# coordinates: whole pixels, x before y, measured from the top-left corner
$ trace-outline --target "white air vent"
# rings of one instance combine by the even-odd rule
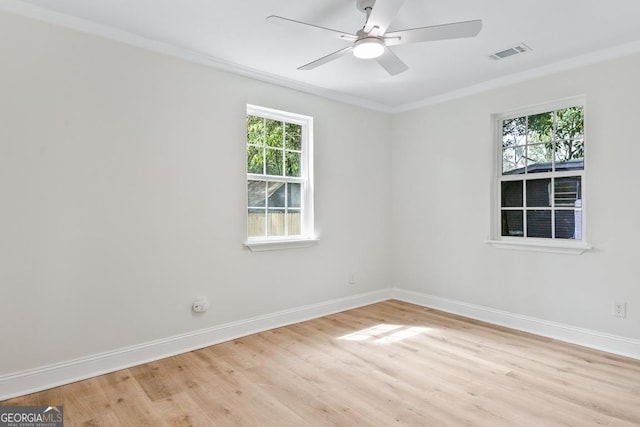
[[[522,43],[517,45],[503,50],[490,55],[490,59],[491,58],[495,60],[499,60],[531,50],[531,48],[525,44]]]

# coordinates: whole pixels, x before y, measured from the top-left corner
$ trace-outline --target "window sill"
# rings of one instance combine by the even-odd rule
[[[502,249],[529,251],[566,254],[579,255],[592,248],[592,246],[583,241],[575,242],[568,241],[564,242],[553,241],[549,242],[543,240],[523,241],[501,240],[488,240],[484,242],[497,248]]]
[[[303,238],[299,239],[273,240],[248,241],[243,244],[251,251],[256,252],[290,249],[303,248],[311,247],[317,243],[320,240],[316,238]]]

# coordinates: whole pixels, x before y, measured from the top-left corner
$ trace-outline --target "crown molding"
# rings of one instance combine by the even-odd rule
[[[147,50],[179,58],[194,63],[290,89],[351,105],[389,114],[397,114],[462,98],[553,74],[601,62],[635,54],[640,52],[640,41],[633,42],[575,57],[522,72],[508,75],[455,90],[443,94],[425,98],[419,101],[395,106],[386,105],[296,81],[226,61],[198,52],[148,38],[119,29],[68,15],[52,11],[16,0],[1,0],[0,9],[19,15],[101,37]]]
[[[391,107],[359,98],[281,77],[255,69],[219,59],[209,55],[149,38],[117,28],[97,23],[84,19],[52,11],[16,0],[1,0],[0,9],[11,13],[84,33],[93,35],[150,51],[178,58],[190,62],[293,90],[352,105],[390,114]]]
[[[500,88],[570,70],[602,62],[636,54],[640,52],[640,41],[636,41],[611,48],[605,49],[571,58],[558,62],[553,63],[522,72],[512,74],[483,82],[446,93],[441,95],[426,98],[420,101],[391,108],[391,113],[395,114],[414,110],[454,100]]]

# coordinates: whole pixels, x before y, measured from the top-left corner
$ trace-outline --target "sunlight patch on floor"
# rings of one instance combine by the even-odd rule
[[[375,326],[358,331],[340,337],[337,339],[352,341],[369,341],[378,344],[387,344],[397,342],[414,336],[429,331],[431,328],[390,324],[380,324]]]

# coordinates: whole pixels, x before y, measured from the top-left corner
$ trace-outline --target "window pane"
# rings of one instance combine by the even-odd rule
[[[281,148],[283,145],[283,122],[267,119],[265,120],[266,130],[266,142],[267,146],[273,147],[277,147]]]
[[[523,181],[503,181],[501,184],[501,207],[523,207]]]
[[[287,185],[288,191],[288,195],[287,206],[291,208],[301,208],[301,184],[295,183],[291,183]]]
[[[266,174],[268,175],[283,176],[283,150],[278,149],[274,149],[266,148]]]
[[[503,210],[502,213],[502,236],[516,236],[520,237],[524,236],[523,211],[519,210],[511,211],[512,210],[507,211]]]
[[[264,143],[265,127],[263,118],[249,115],[247,117],[247,140],[248,144],[263,145]]]
[[[525,162],[525,146],[515,146],[517,147],[508,148],[503,150],[503,175],[512,174],[523,174],[526,163]]]
[[[527,194],[526,203],[527,207],[547,207],[551,206],[551,199],[550,195],[551,183],[551,179],[538,179],[534,180],[526,180],[526,196]]]
[[[582,210],[575,210],[574,212],[575,228],[574,235],[575,233],[574,239],[579,240],[583,239],[582,238]]]
[[[269,236],[281,236],[285,235],[285,209],[269,209],[267,219],[267,228]]]
[[[551,141],[553,136],[553,122],[554,116],[552,111],[539,114],[528,116],[527,142],[530,144],[540,142]]]
[[[264,172],[264,164],[263,149],[260,147],[248,145],[247,148],[247,169],[248,173],[263,174]]]
[[[300,169],[301,159],[301,153],[288,151],[285,153],[286,159],[286,176],[300,177],[301,173]]]
[[[562,207],[576,207],[581,205],[581,177],[578,176],[574,177],[570,177],[556,178],[554,184],[554,196],[555,206]]]
[[[527,237],[552,238],[551,227],[551,210],[529,210],[527,213]]]
[[[301,146],[302,126],[297,124],[289,123],[285,123],[285,140],[286,144],[285,148],[292,150],[301,150]]]
[[[556,153],[555,157],[556,163],[556,170],[584,170],[584,142],[581,140],[565,140],[563,141],[559,141],[556,145]]]
[[[500,208],[502,236],[520,236],[536,238],[582,239],[582,176],[568,176],[574,171],[573,175],[581,174],[584,169],[584,107],[575,106],[502,120],[502,134],[497,141],[501,144],[502,166],[502,176],[500,180],[501,201]]]
[[[503,175],[513,173],[512,170],[516,169],[515,160],[515,149],[503,149],[502,160],[502,169]]]
[[[268,182],[268,207],[273,208],[271,207],[284,208],[285,206],[286,188],[286,184],[281,182]]]
[[[556,136],[556,140],[572,140],[583,139],[584,135],[584,112],[582,106],[576,106],[557,111]]]
[[[581,210],[557,210],[555,213],[555,237],[562,239],[581,239]]]
[[[526,139],[525,137],[526,133],[526,117],[519,117],[503,121],[503,130],[502,147],[504,148],[511,147],[517,145],[526,145]]]
[[[531,173],[548,172],[552,170],[553,148],[553,143],[548,143],[546,144],[536,144],[528,146],[527,159],[527,173]]]
[[[267,183],[263,181],[254,181],[248,180],[248,207],[265,207],[266,205]]]
[[[288,235],[301,235],[301,214],[300,210],[293,210],[288,212]]]
[[[308,168],[313,153],[308,150],[314,137],[308,132],[313,118],[251,105],[247,105],[246,127],[247,173],[247,200],[248,206],[247,217],[248,225],[247,236],[252,238],[249,245],[255,241],[269,240],[268,237],[293,236],[301,236],[303,230],[311,235],[313,231],[312,212],[307,213],[305,209],[311,209],[312,205],[304,200],[312,201],[311,188],[308,184],[311,178]]]
[[[249,209],[247,218],[248,222],[248,236],[251,237],[261,236],[265,236],[265,221],[266,215],[264,209]]]

